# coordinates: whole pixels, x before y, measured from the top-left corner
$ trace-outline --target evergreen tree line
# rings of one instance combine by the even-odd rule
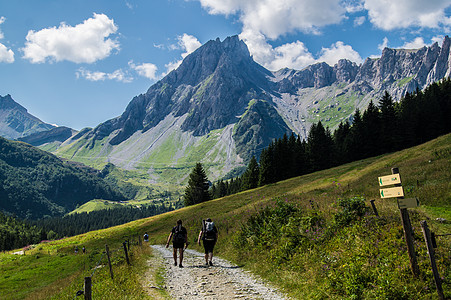
[[[15,249],[31,244],[38,243],[42,240],[46,240],[47,236],[44,230],[34,225],[29,224],[25,222],[15,218],[11,216],[7,216],[0,211],[0,251]]]
[[[175,208],[174,204],[167,204],[163,203],[158,205],[151,205],[140,207],[121,207],[95,211],[72,214],[62,217],[55,217],[36,220],[21,220],[12,216],[5,215],[0,210],[0,251],[15,249],[23,247],[27,245],[39,243],[44,240],[52,240],[64,237],[81,234],[89,231],[101,229],[123,224],[132,221],[152,216],[174,210]]]
[[[434,83],[423,91],[418,90],[414,93],[407,93],[399,102],[395,102],[387,91],[376,106],[371,100],[366,110],[362,113],[357,109],[351,118],[352,125],[347,120],[340,123],[338,127],[333,133],[320,122],[313,124],[306,140],[294,135],[289,136],[285,135],[281,138],[274,141],[261,152],[259,162],[254,156],[250,161],[246,170],[241,176],[233,180],[227,181],[221,180],[212,185],[210,192],[213,199],[308,173],[325,169],[346,163],[403,149],[423,143],[444,134],[451,132],[451,80],[447,78],[438,83]]]
[[[162,203],[163,204],[157,205],[151,204],[151,205],[139,207],[129,207],[131,206],[113,208],[87,212],[78,213],[64,216],[65,217],[57,217],[41,219],[32,222],[31,224],[41,228],[47,233],[49,239],[61,238],[67,236],[71,236],[81,234],[90,231],[107,228],[114,226],[124,224],[136,220],[164,213],[175,209],[174,205]]]

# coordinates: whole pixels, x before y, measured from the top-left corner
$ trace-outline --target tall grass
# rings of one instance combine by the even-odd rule
[[[163,244],[177,219],[182,219],[188,231],[190,246],[200,250],[195,243],[203,219],[211,217],[219,229],[219,240],[215,249],[216,254],[229,259],[269,280],[295,299],[434,299],[435,293],[429,263],[419,224],[419,220],[427,220],[430,228],[438,234],[451,233],[451,135],[446,135],[428,143],[395,153],[363,160],[281,182],[119,226],[74,237],[39,245],[23,256],[0,254],[0,294],[2,299],[72,299],[83,282],[83,276],[91,274],[107,242],[112,250],[119,247],[125,238],[149,232],[152,243]],[[99,299],[110,299],[113,293],[120,296],[126,295],[132,299],[145,299],[140,278],[144,272],[151,249],[134,253],[131,267],[118,260],[115,266],[117,277],[111,282],[107,268],[98,269],[93,278],[93,293]],[[399,168],[406,197],[419,197],[421,207],[409,210],[412,224],[414,228],[415,246],[421,274],[417,279],[411,275],[396,199],[379,199],[378,176],[389,175],[393,166]],[[438,237],[437,261],[446,296],[451,298],[451,237]],[[364,202],[365,209],[349,216],[344,215],[346,205],[342,202]],[[73,255],[74,245],[87,245],[88,255]],[[375,203],[380,215],[377,219],[368,208],[370,199],[376,199]],[[261,227],[253,237],[244,235],[252,224]],[[436,221],[439,217],[447,219],[447,224]],[[152,272],[158,273],[158,267]]]

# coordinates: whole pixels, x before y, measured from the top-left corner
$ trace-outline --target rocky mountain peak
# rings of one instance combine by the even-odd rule
[[[225,65],[230,66],[230,64],[235,65],[243,64],[243,61],[251,62],[252,60],[251,56],[246,44],[236,35],[227,38],[221,42],[219,38],[209,41],[205,44],[186,57],[178,68],[172,71],[163,81],[173,85],[179,85],[184,84],[194,86],[204,80],[214,72],[217,68]]]
[[[19,110],[23,112],[27,112],[27,109],[22,106],[13,100],[10,94],[5,95],[7,96],[0,96],[0,109],[3,110],[12,109]]]

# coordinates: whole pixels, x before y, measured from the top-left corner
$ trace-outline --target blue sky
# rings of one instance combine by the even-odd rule
[[[9,94],[32,114],[45,122],[79,129],[95,126],[122,113],[133,97],[145,92],[149,87],[178,65],[184,57],[209,40],[238,34],[246,43],[255,60],[270,70],[276,70],[285,67],[300,69],[317,62],[324,61],[332,65],[343,57],[360,64],[368,57],[379,56],[385,46],[393,48],[420,48],[441,40],[451,32],[451,0],[203,0],[6,0],[0,2],[0,95]]]

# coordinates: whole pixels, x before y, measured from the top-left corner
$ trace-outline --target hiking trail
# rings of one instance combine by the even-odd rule
[[[154,288],[161,288],[166,290],[173,299],[193,300],[198,299],[281,299],[289,299],[278,291],[264,283],[263,280],[233,264],[226,260],[216,257],[213,258],[213,266],[205,266],[204,254],[194,250],[188,249],[184,252],[183,268],[174,265],[172,247],[167,248],[163,245],[152,245],[154,256],[148,263],[153,266],[162,266],[165,270],[165,282],[163,287],[148,286],[149,289]]]

